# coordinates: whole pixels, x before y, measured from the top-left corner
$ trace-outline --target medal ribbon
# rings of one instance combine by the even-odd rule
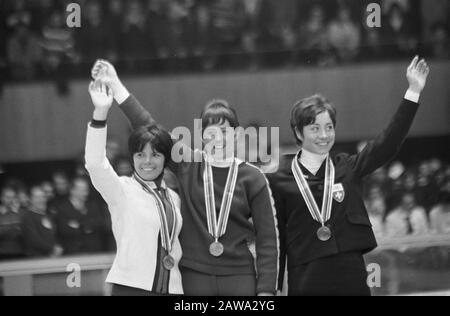
[[[232,201],[237,180],[238,170],[239,164],[235,158],[229,170],[220,209],[218,222],[217,220],[215,202],[213,175],[211,165],[205,154],[204,159],[204,168],[203,172],[204,190],[207,217],[208,231],[213,236],[216,241],[226,233],[226,231],[230,213]]]
[[[174,204],[168,193],[166,197],[171,206],[171,210],[173,217],[172,230],[170,234],[169,231],[168,222],[164,204],[159,195],[141,178],[135,173],[133,177],[142,187],[146,192],[153,196],[156,202],[161,224],[162,242],[162,247],[170,254],[173,247],[175,231],[177,223],[177,219]]]
[[[331,215],[332,203],[333,200],[332,195],[332,187],[334,183],[335,177],[335,170],[333,162],[329,156],[326,159],[326,165],[324,187],[322,207],[321,211],[320,211],[308,184],[301,169],[298,159],[300,152],[295,157],[292,162],[291,168],[299,189],[307,206],[309,211],[312,215],[313,219],[319,222],[324,226],[326,222],[330,219]]]

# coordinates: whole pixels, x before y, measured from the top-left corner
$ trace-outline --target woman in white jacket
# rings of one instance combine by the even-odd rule
[[[88,126],[85,154],[86,166],[93,184],[107,203],[111,214],[112,226],[117,246],[117,254],[107,278],[106,282],[113,284],[112,295],[183,295],[182,282],[178,264],[182,256],[182,251],[178,238],[182,225],[182,219],[180,213],[180,200],[177,194],[166,186],[163,179],[164,168],[170,160],[173,143],[169,134],[157,125],[139,128],[129,137],[129,151],[134,163],[134,173],[132,177],[120,177],[116,174],[105,155],[105,150],[107,135],[106,121],[113,99],[107,88],[99,82],[90,82],[89,91],[94,107],[93,119]]]

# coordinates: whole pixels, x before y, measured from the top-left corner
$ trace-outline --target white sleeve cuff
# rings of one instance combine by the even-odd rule
[[[125,102],[130,95],[129,91],[122,85],[120,85],[120,86],[117,90],[114,96],[115,99],[118,104],[120,105]]]
[[[419,103],[420,95],[420,93],[415,92],[411,90],[407,90],[407,91],[404,97],[405,99],[415,103]]]

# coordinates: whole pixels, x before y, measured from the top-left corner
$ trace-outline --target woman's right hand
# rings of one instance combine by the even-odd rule
[[[113,96],[111,90],[103,83],[98,80],[91,82],[89,86],[89,92],[93,104],[95,109],[94,112],[93,119],[101,121],[106,119],[108,115],[109,109],[111,108],[113,101]]]

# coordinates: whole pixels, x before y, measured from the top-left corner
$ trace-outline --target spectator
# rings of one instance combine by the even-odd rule
[[[307,62],[315,65],[328,66],[336,63],[336,55],[328,40],[324,9],[319,5],[314,5],[310,10],[305,23],[300,25],[300,28],[298,34],[298,45],[300,52],[301,60],[305,60]]]
[[[51,78],[56,82],[60,92],[63,93],[68,91],[68,78],[70,66],[75,60],[74,40],[72,30],[66,27],[64,14],[58,10],[54,10],[50,15],[47,23],[43,26],[42,33],[43,59],[43,66],[45,74]]]
[[[242,0],[212,0],[210,3],[211,25],[212,41],[212,50],[215,57],[215,67],[222,68],[233,68],[240,64],[239,53],[242,52],[241,46],[243,33],[245,22],[245,15],[244,6]]]
[[[14,80],[30,80],[36,77],[41,62],[42,54],[38,39],[31,31],[27,24],[20,22],[15,25],[13,33],[7,42],[7,59],[9,64],[11,76]]]
[[[429,233],[428,219],[424,208],[417,205],[414,194],[409,192],[403,194],[401,204],[388,215],[386,219],[386,233],[388,237],[402,237],[410,235],[423,235]]]
[[[438,59],[450,59],[450,36],[448,27],[443,23],[436,23],[431,30],[431,41],[429,44],[429,48],[431,56]]]
[[[104,245],[107,223],[105,212],[97,200],[89,198],[89,181],[85,178],[75,178],[72,182],[69,196],[61,200],[52,206],[55,208],[56,217],[57,236],[60,243],[64,250],[65,255],[71,254],[99,252],[106,250]]]
[[[81,59],[81,63],[90,64],[98,58],[101,57],[105,58],[114,57],[114,43],[113,45],[114,37],[118,34],[112,34],[108,24],[102,13],[103,11],[99,1],[92,0],[87,2],[82,11],[82,27],[77,29],[75,35],[75,40],[77,53]]]
[[[116,164],[114,168],[115,171],[117,172],[118,176],[122,176],[131,177],[134,171],[133,167],[130,161],[130,158],[126,156],[122,156],[117,159]]]
[[[148,29],[148,24],[146,20],[146,13],[140,1],[136,0],[128,1],[125,11],[124,20],[122,27],[122,30],[120,44],[120,56],[123,56],[127,69],[135,73],[141,71],[150,70],[151,60],[156,57],[156,50],[154,42]]]
[[[393,4],[384,18],[385,23],[382,24],[384,46],[388,52],[388,54],[391,58],[400,57],[404,57],[412,54],[416,51],[418,44],[417,34],[414,34],[414,29],[411,20],[408,19],[407,14],[398,4]]]
[[[108,26],[109,32],[114,35],[111,39],[111,45],[109,55],[110,60],[116,62],[119,60],[119,55],[120,45],[117,39],[120,38],[121,29],[123,24],[124,16],[124,10],[125,6],[123,0],[106,0],[107,6],[107,10],[106,23]]]
[[[367,209],[374,233],[377,238],[383,237],[385,233],[384,227],[384,223],[387,209],[384,195],[380,186],[374,184],[369,190],[368,196],[365,200],[365,205]]]
[[[30,191],[31,202],[29,208],[24,211],[23,225],[25,248],[27,256],[34,257],[57,256],[62,255],[62,248],[56,244],[56,227],[52,219],[47,212],[47,196],[43,189],[39,186],[33,186]]]
[[[13,188],[9,186],[6,186],[1,189],[0,198],[0,260],[14,259],[22,257],[24,254],[23,236],[22,227],[22,218],[19,205],[16,194]]]
[[[44,192],[46,196],[47,204],[55,198],[55,191],[53,186],[51,182],[49,181],[45,181],[41,183],[41,187]]]
[[[338,10],[336,19],[331,22],[328,28],[328,36],[331,47],[336,51],[340,61],[346,62],[353,61],[356,57],[358,55],[361,44],[361,33],[359,27],[352,19],[350,8],[343,6],[338,9]]]
[[[155,48],[156,60],[152,61],[152,68],[158,71],[167,70],[167,63],[170,56],[170,28],[168,14],[169,2],[165,0],[148,0],[148,11],[146,19],[150,36],[154,43]]]
[[[69,185],[70,187],[69,179],[67,175],[64,171],[55,171],[52,175],[52,181],[54,189],[55,199],[55,201],[66,198],[68,196],[69,192]]]
[[[447,180],[446,184],[441,188],[439,195],[439,200],[437,204],[433,208],[430,213],[430,225],[433,232],[439,234],[450,234],[450,180]]]
[[[286,0],[262,0],[259,24],[260,32],[260,49],[265,52],[264,62],[269,66],[284,64],[294,62],[294,55],[293,51],[296,49],[297,41],[294,30],[298,17],[298,1]]]

